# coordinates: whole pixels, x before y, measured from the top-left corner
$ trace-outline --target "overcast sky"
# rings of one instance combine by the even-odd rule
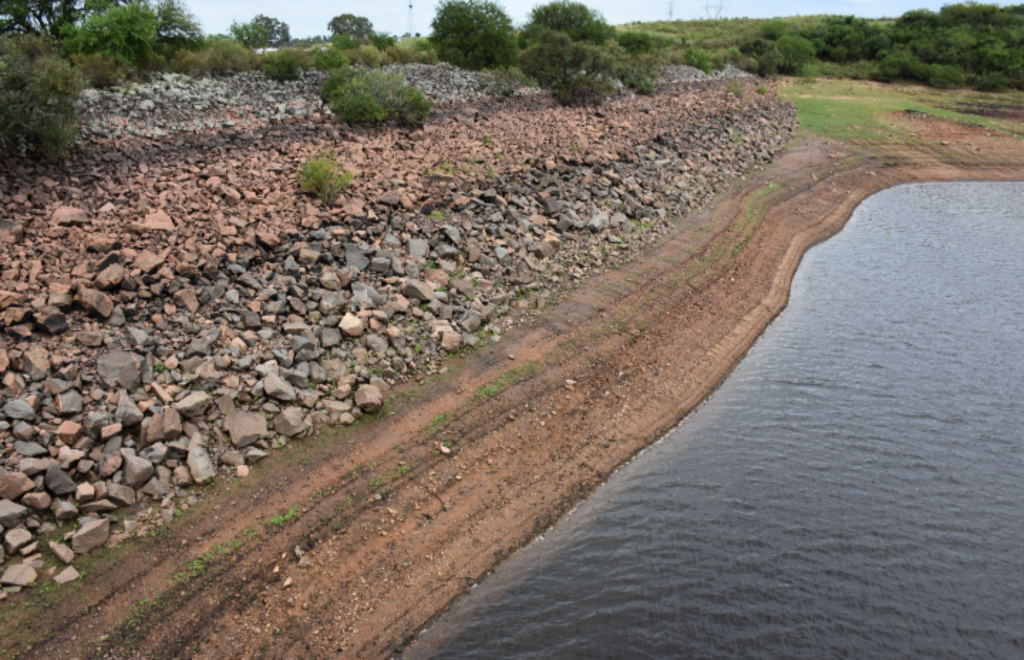
[[[409,0],[379,0],[356,2],[342,0],[332,3],[324,2],[276,0],[222,0],[218,2],[201,2],[197,0],[184,0],[199,19],[206,34],[226,33],[232,21],[246,22],[259,13],[288,23],[293,39],[328,34],[327,23],[334,16],[347,13],[368,17],[376,30],[398,35],[407,32],[409,20]],[[774,2],[746,0],[722,0],[723,8],[722,17],[766,18],[780,16],[823,14],[851,14],[863,17],[895,17],[911,9],[928,8],[937,11],[945,2],[938,0],[832,0],[824,2],[813,2],[806,0],[781,0]],[[591,0],[585,4],[600,11],[611,24],[622,24],[637,21],[667,20],[669,12],[669,0]],[[412,0],[414,5],[413,16],[414,31],[428,35],[438,0]],[[705,17],[705,2],[716,6],[720,0],[676,1],[674,5],[674,17],[678,19],[695,19]],[[533,7],[544,3],[533,0],[498,0],[518,26]]]

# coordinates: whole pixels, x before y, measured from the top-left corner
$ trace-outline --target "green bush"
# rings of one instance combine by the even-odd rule
[[[652,37],[649,33],[637,31],[622,31],[617,38],[618,43],[628,54],[645,54],[654,51],[654,41]]]
[[[787,22],[779,18],[766,23],[761,26],[761,33],[765,39],[776,41],[785,35],[788,29]]]
[[[313,68],[322,71],[331,71],[335,69],[348,67],[350,62],[345,53],[345,52],[332,46],[329,48],[318,48],[313,51]]]
[[[210,41],[205,49],[200,51],[178,51],[171,62],[170,67],[172,71],[193,75],[225,75],[229,73],[250,71],[260,66],[260,57],[236,41],[226,38],[218,38]]]
[[[617,76],[624,85],[644,95],[653,95],[660,78],[660,62],[655,56],[649,54],[630,57],[622,59],[617,68]]]
[[[129,67],[145,67],[152,61],[155,55],[154,46],[157,34],[158,19],[156,13],[147,6],[139,3],[134,3],[122,6],[112,6],[103,13],[90,15],[79,25],[66,29],[63,45],[68,54],[88,54],[99,53]]]
[[[392,119],[400,119],[409,123],[416,123],[424,120],[433,104],[418,90],[407,85],[404,77],[396,73],[385,73],[376,69],[364,72],[340,72],[326,81],[321,91],[321,98],[325,98],[331,110],[341,121],[364,124],[380,123]]]
[[[61,58],[55,44],[42,37],[27,35],[7,35],[0,38],[0,150],[22,152],[36,151],[49,155],[61,155],[66,153],[76,139],[80,120],[75,104],[82,87],[82,80],[66,60]]]
[[[931,65],[930,74],[927,81],[929,85],[939,88],[946,88],[963,87],[965,84],[965,77],[963,71],[958,67],[950,65],[937,65]]]
[[[764,85],[758,85],[755,90],[757,94],[762,95],[766,94],[768,92],[768,88]]]
[[[567,104],[589,95],[601,96],[612,92],[615,88],[612,80],[615,74],[615,63],[608,53],[588,43],[574,41],[564,33],[548,31],[541,34],[534,45],[521,54],[522,72],[536,79],[541,86],[549,90],[560,103]]]
[[[263,72],[270,78],[278,82],[297,81],[301,78],[303,68],[311,68],[310,56],[307,52],[294,49],[284,49],[265,55],[263,63]]]
[[[779,67],[781,72],[792,75],[800,75],[804,68],[815,59],[815,47],[809,40],[794,34],[788,34],[778,39],[775,44],[777,49],[783,56],[783,64]]]
[[[75,54],[70,57],[71,61],[86,83],[92,88],[101,89],[111,87],[126,79],[126,75],[123,69],[117,61],[98,53],[92,54]]]
[[[357,48],[346,51],[346,55],[352,64],[359,64],[369,68],[379,68],[383,62],[384,55],[372,45],[365,44]]]
[[[387,64],[407,64],[411,63],[430,64],[435,64],[438,60],[436,52],[432,49],[422,50],[397,46],[391,46],[384,52],[384,59]]]
[[[346,51],[355,49],[365,42],[349,34],[338,34],[331,38],[332,46],[339,50]]]
[[[384,33],[373,32],[369,37],[370,44],[382,52],[397,45],[397,37]]]
[[[732,78],[726,82],[724,88],[727,93],[731,94],[740,99],[744,98],[746,94],[746,84],[741,80],[737,78]]]
[[[980,75],[975,83],[975,89],[980,91],[993,92],[1001,92],[1006,90],[1009,85],[1009,78],[1005,75],[999,72]]]
[[[353,69],[348,66],[343,66],[332,70],[331,74],[322,85],[320,91],[320,98],[322,103],[327,105],[334,94],[349,84],[354,77],[361,73],[357,70]]]
[[[708,53],[703,50],[691,47],[686,49],[684,56],[684,62],[688,65],[700,70],[706,74],[710,73],[711,69],[711,59]]]
[[[773,41],[761,39],[756,39],[745,43],[740,48],[742,53],[756,60],[756,73],[763,76],[775,75],[785,63],[785,58]]]
[[[329,149],[318,152],[299,169],[298,176],[300,187],[305,191],[316,195],[326,204],[331,204],[340,192],[349,185],[354,178],[354,173],[347,171],[343,171],[338,164],[335,152]]]
[[[565,33],[572,41],[584,41],[599,46],[614,36],[614,31],[601,14],[582,3],[568,0],[555,0],[546,4],[537,6],[530,12],[524,32],[530,33],[531,37],[538,37],[545,30]]]
[[[489,0],[442,0],[431,24],[433,32],[430,38],[437,51],[439,59],[465,69],[475,70],[505,68],[517,65],[518,48],[511,19],[501,6]]]
[[[250,49],[265,48],[268,41],[268,34],[265,26],[254,21],[246,23],[241,23],[234,21],[229,28],[229,33],[232,39]]]
[[[536,86],[536,82],[517,68],[485,71],[481,81],[481,91],[490,96],[511,97],[522,87]]]

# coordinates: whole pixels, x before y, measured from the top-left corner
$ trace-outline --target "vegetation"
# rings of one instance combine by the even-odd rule
[[[518,50],[511,18],[498,4],[489,0],[442,0],[431,24],[433,33],[430,38],[436,49],[440,59],[465,69],[476,70],[513,67],[517,62]]]
[[[359,71],[348,69],[340,69],[327,79],[321,89],[321,98],[340,121],[363,124],[372,124],[397,119],[410,123],[421,122],[426,117],[433,105],[420,91],[406,84],[404,77],[396,73],[385,73],[379,70]]]
[[[298,177],[300,187],[305,191],[316,195],[326,204],[331,204],[340,192],[349,185],[354,178],[354,173],[342,170],[338,164],[336,155],[333,150],[325,150],[318,153],[311,158],[300,168]]]
[[[303,68],[312,68],[312,59],[308,51],[296,49],[284,49],[266,55],[263,61],[263,71],[270,78],[279,82],[294,81],[301,79],[301,72]]]
[[[520,36],[520,43],[525,48],[532,44],[544,31],[554,31],[566,34],[572,41],[586,42],[599,47],[615,36],[615,31],[597,11],[580,2],[573,2],[569,0],[555,0],[546,4],[537,6],[530,12],[528,21]]]
[[[68,54],[101,54],[127,67],[144,67],[154,60],[158,20],[155,11],[139,2],[126,5],[111,7],[102,13],[92,14],[80,24],[65,28],[63,46]]]
[[[0,150],[24,153],[34,151],[49,155],[63,155],[76,140],[79,120],[75,104],[83,83],[67,61],[61,58],[58,50],[49,38],[35,35],[7,35],[0,38],[0,140]]]
[[[367,39],[374,33],[372,23],[366,17],[359,17],[349,13],[333,17],[328,24],[328,30],[332,36],[342,35],[350,37],[357,40]]]
[[[523,72],[536,79],[541,86],[551,91],[557,100],[565,104],[591,97],[598,97],[610,93],[614,88],[612,77],[615,72],[615,63],[607,51],[585,42],[574,42],[566,33],[548,31],[541,34],[534,45],[525,51],[521,57]]]

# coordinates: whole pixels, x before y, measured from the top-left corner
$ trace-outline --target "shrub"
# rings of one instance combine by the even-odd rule
[[[335,68],[322,85],[320,91],[320,99],[323,104],[327,105],[336,91],[340,90],[348,84],[360,72],[347,66]]]
[[[521,55],[522,69],[528,75],[536,79],[541,86],[549,90],[560,103],[567,104],[588,95],[606,95],[615,89],[611,79],[615,73],[615,64],[607,53],[588,43],[574,41],[564,33],[548,31],[541,34],[536,43]]]
[[[778,19],[770,21],[761,26],[761,33],[765,39],[775,41],[781,38],[786,33],[788,26],[784,20]]]
[[[180,51],[175,54],[170,66],[173,71],[190,75],[224,75],[229,73],[250,71],[258,67],[260,63],[260,58],[241,44],[231,39],[221,38],[211,41],[205,50],[199,51]]]
[[[369,68],[379,68],[383,62],[384,57],[382,53],[373,46],[366,44],[345,52],[352,64],[359,64]]]
[[[318,70],[323,71],[331,71],[336,69],[349,67],[350,62],[346,55],[343,51],[332,46],[329,48],[322,48],[316,49],[313,55],[313,67]]]
[[[332,112],[342,121],[353,123],[377,123],[397,118],[412,124],[424,120],[433,104],[420,91],[407,85],[405,79],[399,74],[373,70],[347,75],[347,81],[341,72],[328,95],[321,89],[321,98],[325,97]]]
[[[619,44],[624,50],[630,54],[643,54],[652,52],[654,48],[654,41],[652,37],[649,33],[636,31],[624,31],[619,34],[617,40]]]
[[[660,63],[657,58],[652,55],[639,55],[621,60],[617,68],[617,76],[625,86],[631,88],[644,95],[653,95],[660,78],[659,72],[660,68]]]
[[[536,86],[536,82],[517,68],[499,69],[485,72],[481,79],[480,90],[489,96],[511,97],[522,87]]]
[[[263,71],[270,78],[278,82],[295,81],[301,79],[301,69],[310,67],[310,58],[307,52],[294,49],[285,49],[265,55],[263,63]]]
[[[759,95],[763,95],[767,93],[768,92],[768,88],[764,85],[758,85],[755,90]]]
[[[1006,90],[1009,85],[1009,80],[1007,76],[999,72],[995,72],[982,75],[977,80],[975,84],[975,89],[980,91],[993,92],[1001,92]]]
[[[101,89],[114,86],[126,78],[125,72],[117,61],[98,53],[92,54],[73,54],[70,59],[86,83],[92,88]]]
[[[778,51],[783,57],[783,64],[779,67],[781,72],[793,75],[800,75],[805,66],[813,61],[816,52],[813,44],[807,39],[794,34],[788,34],[778,39],[775,44]]]
[[[537,6],[530,12],[527,25],[524,31],[538,37],[545,30],[560,32],[567,34],[572,41],[584,41],[600,46],[614,36],[614,31],[599,13],[582,3],[568,0],[555,0],[546,4]]]
[[[361,44],[360,39],[347,34],[339,34],[332,37],[331,42],[333,47],[342,51],[346,51],[358,48]]]
[[[66,30],[63,46],[69,54],[88,54],[99,53],[129,67],[142,67],[151,62],[155,55],[154,46],[157,34],[158,18],[154,11],[145,5],[134,3],[122,6],[113,6],[100,14],[92,14],[79,25]]]
[[[437,51],[439,59],[465,69],[476,70],[512,67],[517,63],[518,50],[511,19],[499,5],[489,0],[442,0],[431,24],[433,32],[430,38]]]
[[[744,43],[741,47],[742,52],[756,60],[756,72],[762,76],[767,76],[772,75],[778,72],[785,62],[785,58],[774,42],[762,39],[756,39],[752,41]]]
[[[300,187],[305,191],[316,195],[326,204],[331,204],[340,192],[349,185],[354,178],[354,174],[348,170],[343,172],[338,164],[335,152],[331,150],[324,150],[319,152],[311,158],[299,169],[298,176]]]
[[[390,46],[384,54],[384,58],[388,63],[407,64],[411,63],[432,64],[436,63],[438,60],[436,52],[432,50],[415,50],[411,48],[405,48],[397,46]]]
[[[932,65],[929,77],[927,81],[929,85],[939,88],[944,88],[963,87],[965,84],[965,78],[962,70],[958,67],[950,65]]]
[[[684,62],[688,65],[698,69],[707,74],[711,72],[711,58],[707,52],[696,48],[686,48],[684,56]]]
[[[741,99],[745,97],[746,90],[746,86],[744,82],[736,78],[732,78],[725,83],[725,91]]]
[[[80,121],[75,104],[82,87],[81,79],[68,62],[62,59],[53,43],[42,37],[26,35],[8,35],[0,38],[0,149],[22,153],[37,151],[49,155],[63,155],[75,141]]]
[[[394,36],[384,33],[373,32],[369,37],[370,44],[382,52],[386,51],[389,48],[397,45],[397,40]]]

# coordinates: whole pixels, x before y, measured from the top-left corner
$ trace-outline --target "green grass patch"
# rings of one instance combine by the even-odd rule
[[[267,521],[266,525],[280,528],[298,518],[300,514],[295,506],[291,506],[286,513],[276,515]]]

